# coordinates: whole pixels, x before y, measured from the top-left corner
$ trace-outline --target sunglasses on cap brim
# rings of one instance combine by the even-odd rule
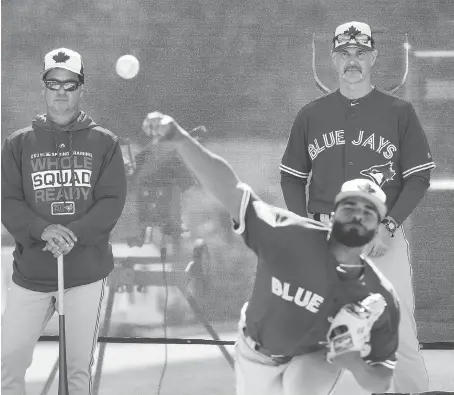
[[[374,44],[373,38],[365,34],[360,33],[352,35],[344,33],[342,33],[338,35],[334,37],[333,42],[335,44],[336,44],[340,45],[349,43],[353,40],[358,44],[364,45],[368,45],[370,41],[372,48]]]

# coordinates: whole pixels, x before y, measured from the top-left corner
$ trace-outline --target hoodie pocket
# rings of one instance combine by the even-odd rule
[[[49,251],[42,251],[46,243],[33,243],[29,248],[24,248],[21,253],[16,249],[14,253],[15,266],[15,270],[20,277],[31,282],[42,283],[52,283],[56,281],[58,275],[57,270],[57,261]]]
[[[65,277],[68,276],[68,279],[73,279],[77,281],[88,281],[92,279],[96,279],[99,275],[100,269],[100,256],[98,248],[95,246],[83,246],[76,244],[68,255],[65,256],[65,263]]]

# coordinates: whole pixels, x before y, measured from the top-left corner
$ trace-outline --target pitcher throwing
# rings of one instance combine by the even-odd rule
[[[247,246],[254,251],[258,258],[256,279],[250,299],[243,307],[239,324],[239,336],[235,349],[236,395],[327,395],[333,393],[342,370],[349,370],[362,388],[371,392],[384,392],[388,389],[396,362],[396,352],[398,345],[398,325],[400,316],[397,298],[391,285],[368,258],[361,255],[362,249],[375,235],[386,212],[385,195],[378,186],[367,180],[352,180],[344,184],[336,197],[330,227],[318,222],[265,203],[246,184],[242,183],[226,161],[203,147],[169,116],[157,112],[149,113],[143,124],[144,131],[157,144],[171,144],[176,148],[183,160],[205,188],[221,202],[231,215],[235,232],[242,236]]]

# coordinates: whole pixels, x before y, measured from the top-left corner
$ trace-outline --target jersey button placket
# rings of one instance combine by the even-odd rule
[[[352,108],[348,108],[345,136],[345,147],[344,170],[344,181],[351,180],[349,179],[355,178],[354,173],[353,164],[354,166],[353,157],[353,152],[350,151],[354,148],[351,143],[358,129],[356,119],[357,121],[357,116],[356,109]]]

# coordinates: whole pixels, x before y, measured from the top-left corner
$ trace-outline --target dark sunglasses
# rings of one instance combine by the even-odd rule
[[[348,43],[352,40],[355,40],[358,44],[367,45],[368,42],[372,40],[371,37],[365,34],[349,34],[344,33],[337,35],[334,39],[337,43],[342,44]]]
[[[83,84],[82,83],[75,81],[68,81],[48,80],[44,80],[44,84],[45,84],[47,89],[54,91],[58,91],[62,86],[64,90],[68,92],[72,92],[78,89],[78,87]]]

